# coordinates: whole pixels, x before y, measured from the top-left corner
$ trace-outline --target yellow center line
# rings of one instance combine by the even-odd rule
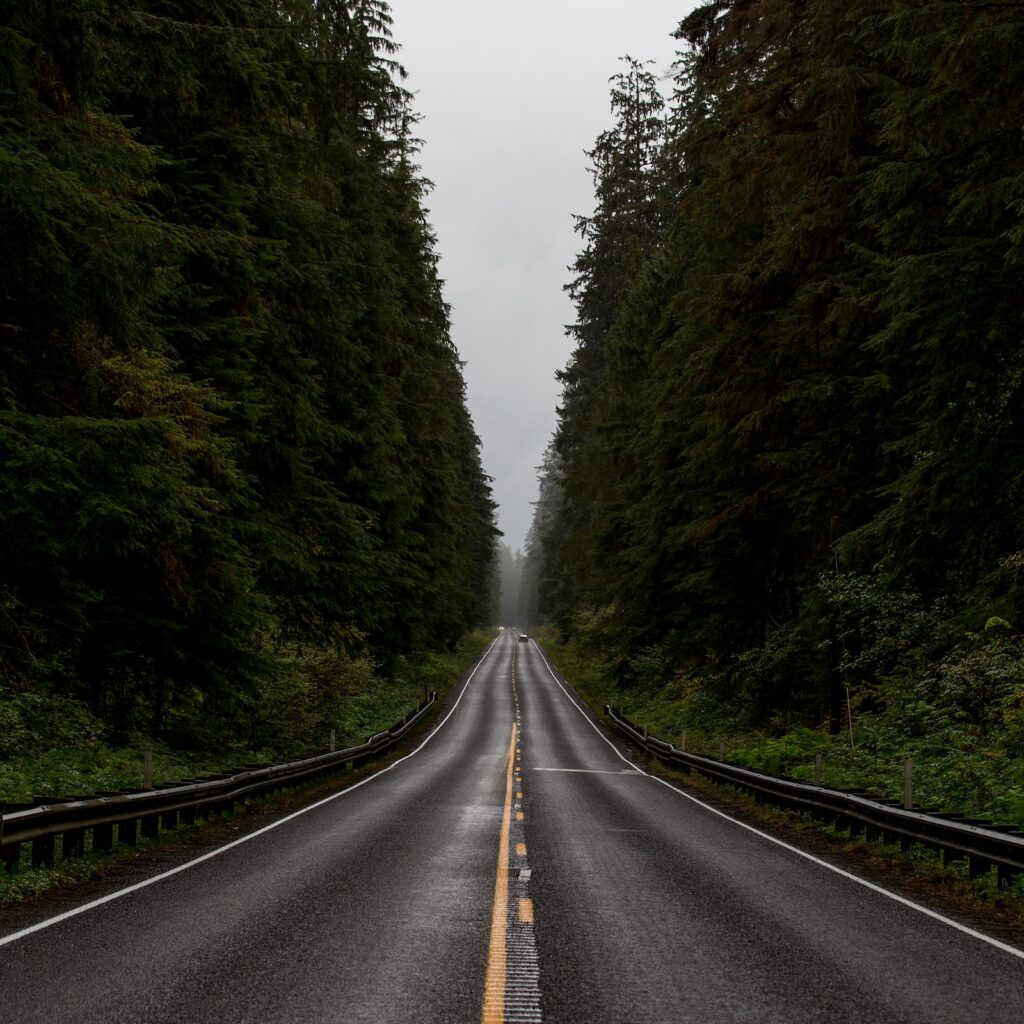
[[[500,1024],[504,1021],[506,970],[506,941],[508,906],[509,846],[510,821],[513,787],[513,762],[516,740],[516,726],[513,725],[509,749],[505,800],[500,833],[496,877],[482,1015],[482,1024]]]
[[[521,857],[526,856],[527,852],[527,848],[525,844],[521,842],[516,844],[516,854]]]
[[[519,898],[519,922],[525,924],[534,924],[534,912],[532,899],[528,898]]]

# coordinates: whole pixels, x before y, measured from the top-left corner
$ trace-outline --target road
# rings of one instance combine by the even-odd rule
[[[0,931],[0,990],[5,1022],[190,1022],[494,1022],[813,1022],[1018,1023],[1024,1006],[1024,958],[888,896],[754,831],[634,768],[565,688],[535,643],[519,643],[507,631],[492,645],[465,686],[454,690],[441,723],[414,752],[378,774],[188,867],[23,934]]]

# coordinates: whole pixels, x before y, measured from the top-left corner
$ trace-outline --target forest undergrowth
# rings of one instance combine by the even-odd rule
[[[992,818],[995,822],[1024,825],[1024,641],[1003,623],[993,622],[979,633],[971,633],[935,664],[922,663],[919,653],[875,683],[850,687],[847,716],[838,730],[797,711],[775,711],[767,721],[756,721],[740,678],[744,659],[738,659],[731,672],[697,675],[678,673],[666,682],[653,664],[651,677],[635,676],[627,686],[616,678],[616,652],[608,647],[599,624],[593,621],[566,643],[552,626],[534,631],[558,667],[594,708],[612,703],[651,734],[680,746],[684,736],[687,751],[717,757],[723,749],[728,762],[805,781],[813,781],[816,754],[822,754],[823,784],[835,787],[861,787],[884,798],[902,798],[905,758],[913,758],[914,800],[919,806]]]
[[[399,660],[391,676],[384,677],[369,659],[354,660],[320,652],[297,657],[232,723],[209,719],[188,745],[173,745],[164,738],[137,733],[118,737],[82,703],[65,698],[35,695],[0,700],[0,802],[19,803],[38,795],[80,795],[142,786],[144,753],[152,750],[155,784],[220,771],[239,763],[285,759],[328,747],[332,728],[338,747],[358,743],[402,718],[433,689],[442,697],[478,656],[491,636],[481,629],[468,633],[454,649]]]

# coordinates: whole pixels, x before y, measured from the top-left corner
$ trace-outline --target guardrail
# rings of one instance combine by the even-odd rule
[[[604,710],[620,733],[665,764],[688,773],[694,771],[713,781],[745,791],[759,801],[813,816],[855,836],[888,843],[899,842],[904,852],[917,842],[940,852],[944,861],[967,860],[969,876],[973,879],[995,867],[1002,887],[1024,872],[1024,831],[1014,825],[995,825],[991,821],[925,808],[903,808],[901,801],[876,798],[863,789],[836,789],[767,774],[711,758],[678,750],[670,743],[651,736],[609,705]]]
[[[116,844],[135,846],[139,837],[152,838],[183,823],[192,824],[198,816],[212,820],[233,809],[236,802],[251,798],[258,798],[361,764],[394,747],[432,709],[438,695],[434,691],[399,723],[356,746],[269,765],[248,765],[212,776],[164,784],[148,789],[138,789],[76,797],[36,797],[32,804],[7,805],[0,816],[0,865],[9,872],[18,871],[23,843],[31,843],[32,867],[53,866],[59,854],[61,860],[79,859],[88,848],[110,854]]]

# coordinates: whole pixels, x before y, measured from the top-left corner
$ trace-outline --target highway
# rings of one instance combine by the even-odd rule
[[[376,775],[167,874],[17,931],[0,923],[0,989],[5,1022],[190,1022],[546,1022],[589,1024],[632,1022],[881,1022],[1018,1024],[1024,1011],[1024,955],[882,892],[770,838],[640,771],[582,707],[534,642],[521,643],[507,630],[493,643],[465,683],[455,687],[435,727],[411,753]]]

